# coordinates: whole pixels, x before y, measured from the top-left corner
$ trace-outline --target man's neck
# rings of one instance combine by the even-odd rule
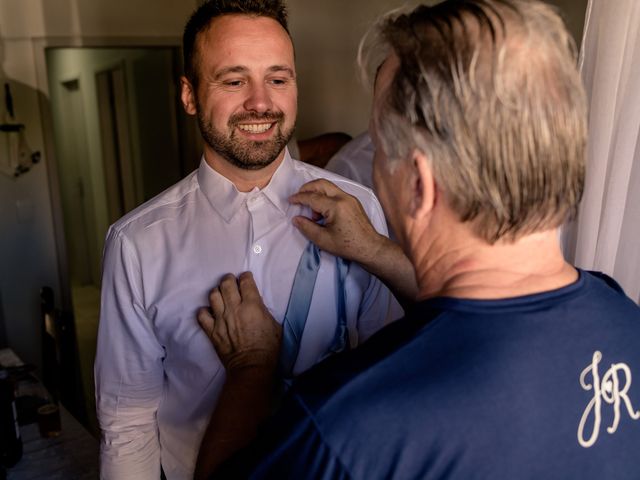
[[[512,243],[504,241],[491,245],[471,234],[467,224],[463,224],[460,231],[452,235],[432,237],[429,243],[422,243],[422,248],[412,248],[410,254],[415,267],[419,290],[418,298],[423,299],[439,296],[446,296],[459,298],[490,299],[509,298],[554,290],[568,285],[576,281],[578,277],[577,270],[565,261],[560,248],[557,229],[527,235]],[[421,245],[418,241],[413,245]]]
[[[239,192],[249,192],[255,188],[262,189],[268,185],[274,173],[284,160],[285,154],[284,148],[273,162],[264,168],[253,170],[245,169],[235,166],[205,145],[204,157],[207,163],[210,167],[233,183]]]

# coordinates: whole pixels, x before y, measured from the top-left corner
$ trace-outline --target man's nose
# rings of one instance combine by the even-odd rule
[[[251,85],[249,92],[249,95],[245,101],[244,106],[247,111],[264,112],[271,110],[272,106],[272,100],[267,85],[260,83],[256,83]]]

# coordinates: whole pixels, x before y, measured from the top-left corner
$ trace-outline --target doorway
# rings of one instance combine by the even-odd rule
[[[97,91],[98,109],[100,120],[100,135],[107,202],[107,212],[109,223],[113,223],[127,212],[135,208],[139,201],[133,167],[132,155],[133,149],[131,144],[129,118],[129,108],[127,102],[127,91],[125,77],[125,67],[123,63],[95,74]]]
[[[71,296],[77,348],[78,365],[89,428],[97,435],[93,373],[99,315],[101,256],[107,229],[118,218],[171,185],[197,167],[201,146],[191,140],[197,137],[195,122],[184,114],[178,102],[177,80],[181,69],[179,50],[174,47],[149,48],[52,48],[45,51],[64,228]]]

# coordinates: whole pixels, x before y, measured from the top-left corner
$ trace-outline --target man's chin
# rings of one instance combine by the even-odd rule
[[[208,124],[200,124],[201,130],[204,139],[211,149],[230,164],[238,168],[246,170],[259,170],[267,167],[279,158],[282,158],[283,152],[292,134],[292,129],[287,135],[283,135],[281,131],[277,131],[274,137],[262,140],[256,140],[244,139],[233,133],[226,137],[216,134],[215,130],[208,128]]]
[[[277,140],[273,139],[262,141],[255,141],[243,142],[230,152],[224,152],[231,154],[225,156],[229,162],[241,168],[249,170],[258,170],[269,166],[281,156],[286,146],[286,141],[285,143],[282,138]]]
[[[230,160],[234,165],[240,168],[247,170],[259,170],[267,167],[272,164],[275,158],[260,158],[256,159],[252,158],[235,158]]]
[[[265,155],[263,151],[256,155],[247,154],[246,152],[224,156],[228,162],[239,168],[247,170],[259,170],[268,166],[278,159],[284,148],[279,151]]]

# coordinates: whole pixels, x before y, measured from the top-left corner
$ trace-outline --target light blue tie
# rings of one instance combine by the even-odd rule
[[[283,322],[283,337],[279,363],[280,372],[283,378],[291,378],[298,355],[302,336],[305,327],[320,263],[320,249],[310,241],[300,259],[294,279],[289,301]],[[346,312],[346,300],[345,283],[349,265],[348,261],[336,256],[336,279],[338,316],[335,334],[328,352],[335,353],[348,349],[349,345]]]

